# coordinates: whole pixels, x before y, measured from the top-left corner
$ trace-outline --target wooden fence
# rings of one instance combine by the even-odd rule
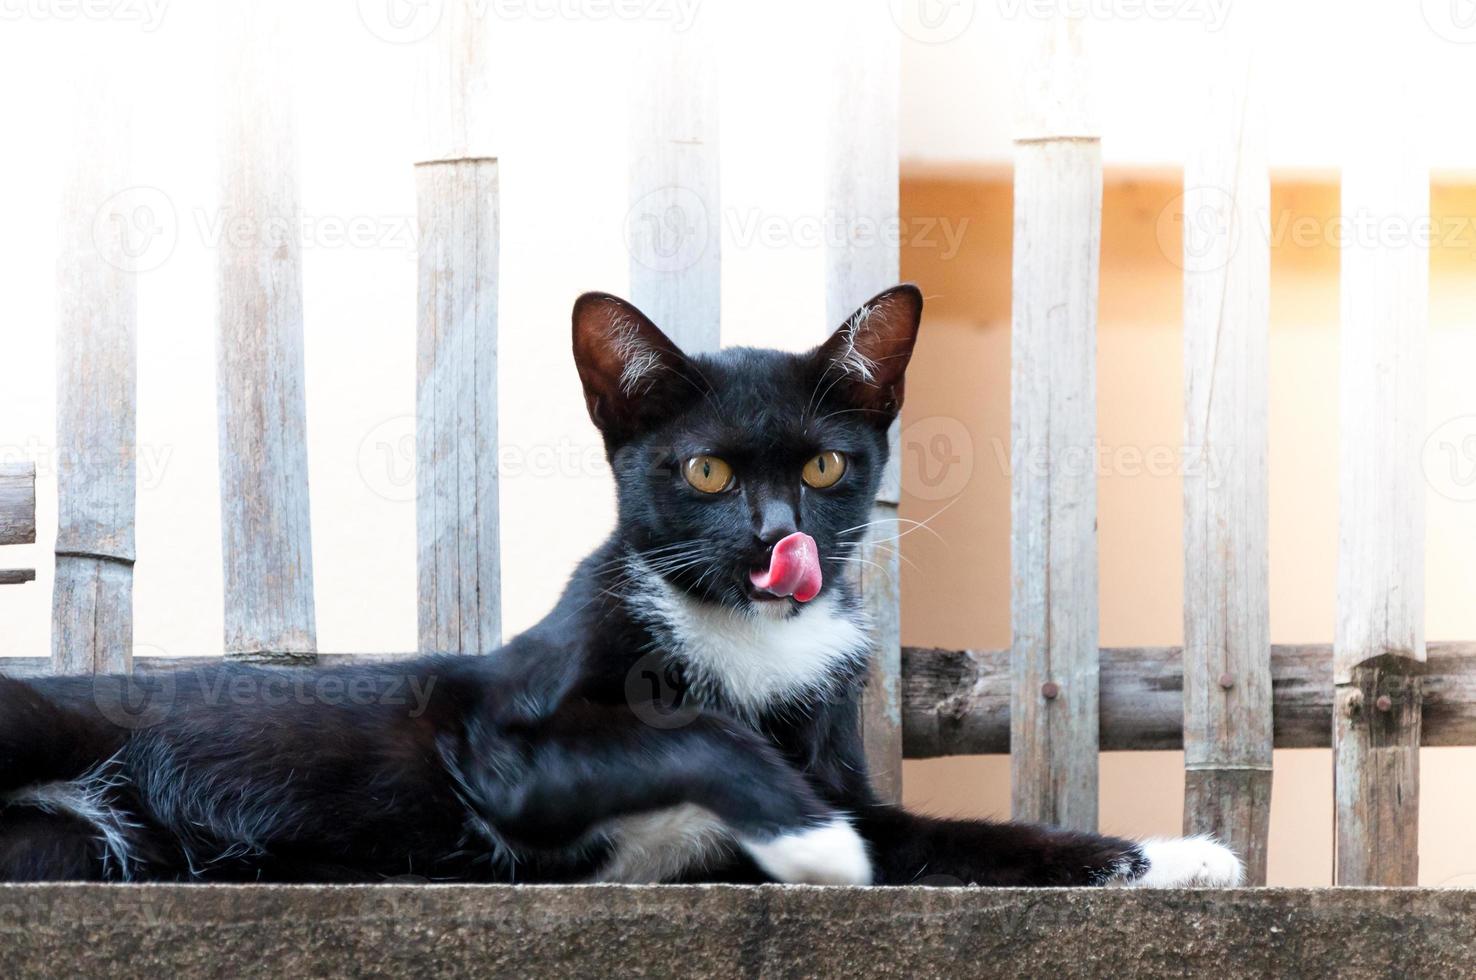
[[[1418,746],[1476,744],[1476,644],[1426,645],[1423,634],[1423,506],[1417,454],[1421,437],[1427,258],[1422,248],[1354,244],[1343,249],[1342,476],[1337,628],[1332,646],[1272,647],[1268,611],[1267,367],[1269,174],[1247,30],[1227,35],[1185,171],[1185,211],[1219,219],[1184,223],[1185,444],[1206,453],[1230,446],[1238,465],[1221,481],[1184,479],[1184,648],[1099,650],[1095,474],[1068,461],[1095,444],[1095,333],[1102,176],[1099,136],[1090,116],[1081,23],[1064,19],[1041,24],[1016,147],[1012,438],[1017,447],[1049,446],[1045,467],[1017,467],[1012,480],[1013,643],[1010,651],[902,650],[895,550],[882,530],[868,540],[863,590],[880,627],[864,708],[868,754],[881,792],[899,797],[902,757],[1011,752],[1015,816],[1094,829],[1099,749],[1184,749],[1186,772],[1185,830],[1218,834],[1247,856],[1253,882],[1264,882],[1273,747],[1332,746],[1336,761],[1337,883],[1414,884],[1417,872]],[[497,426],[499,163],[478,120],[488,97],[472,9],[453,2],[433,53],[430,146],[416,165],[420,226],[417,431],[420,649],[482,653],[500,642]],[[64,203],[58,335],[59,516],[52,657],[7,661],[8,672],[128,670],[131,662],[136,314],[133,280],[94,217],[128,181],[124,137],[104,98],[84,104],[82,124],[98,134],[96,152],[77,158]],[[219,250],[219,420],[227,659],[337,663],[316,653],[306,458],[300,244],[226,241]],[[632,212],[657,214],[689,197],[719,215],[718,108],[709,28],[700,22],[686,33],[661,32],[636,62],[629,181]],[[281,61],[280,4],[232,1],[222,66],[233,98],[222,107],[221,200],[236,213],[299,229],[292,96]],[[883,223],[897,218],[898,35],[886,16],[847,10],[830,36],[834,83],[827,206],[845,221]],[[1428,172],[1386,77],[1365,104],[1365,141],[1347,156],[1344,209],[1416,221],[1428,212]],[[694,350],[719,344],[720,243],[714,221],[698,261],[670,270],[631,254],[632,297]],[[828,247],[826,293],[831,323],[898,276],[898,249],[879,237]],[[0,546],[35,540],[35,469],[0,467]],[[874,508],[883,523],[897,517],[901,483],[896,459]],[[0,571],[0,585],[31,581],[34,571]]]

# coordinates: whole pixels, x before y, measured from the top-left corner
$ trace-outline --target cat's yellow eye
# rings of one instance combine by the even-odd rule
[[[731,466],[720,458],[709,455],[699,455],[686,460],[682,467],[683,476],[691,486],[704,493],[711,494],[720,493],[730,488],[735,480]]]
[[[819,453],[807,462],[802,472],[802,478],[806,484],[813,488],[824,489],[832,486],[838,482],[846,471],[846,458],[844,454],[833,450]]]

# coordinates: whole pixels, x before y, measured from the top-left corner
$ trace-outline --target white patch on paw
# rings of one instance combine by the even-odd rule
[[[846,885],[869,885],[872,881],[872,869],[864,841],[845,819],[836,819],[826,824],[800,832],[784,834],[763,843],[747,838],[741,840],[742,846],[768,875],[781,882],[797,884]]]
[[[1244,869],[1241,861],[1231,850],[1207,835],[1187,838],[1150,840],[1140,843],[1140,850],[1148,862],[1148,869],[1136,878],[1125,877],[1126,869],[1110,882],[1113,886],[1136,888],[1223,887],[1240,886],[1244,880]]]

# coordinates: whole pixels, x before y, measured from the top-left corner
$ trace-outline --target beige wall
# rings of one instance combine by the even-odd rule
[[[903,250],[903,275],[920,282],[930,302],[925,330],[909,386],[906,422],[921,439],[956,419],[972,441],[972,451],[958,454],[973,468],[957,499],[929,500],[915,449],[905,460],[903,516],[928,522],[937,534],[916,531],[904,538],[904,641],[915,645],[1001,647],[1009,645],[1009,299],[1011,198],[1007,175],[915,174],[903,182],[902,208],[907,217],[967,221],[962,246],[953,257],[923,243]],[[1101,642],[1105,645],[1179,644],[1182,639],[1181,482],[1178,473],[1151,475],[1141,461],[1156,447],[1180,447],[1182,387],[1178,226],[1172,212],[1179,185],[1169,179],[1110,177],[1104,200],[1098,372],[1099,436],[1108,465],[1099,480]],[[1273,271],[1271,358],[1271,617],[1273,642],[1330,642],[1333,633],[1337,498],[1337,251],[1325,241],[1338,205],[1335,184],[1278,182],[1272,201]],[[1429,422],[1476,434],[1476,396],[1470,370],[1476,362],[1476,240],[1462,215],[1476,214],[1476,192],[1437,188],[1433,208],[1450,241],[1433,255]],[[1331,757],[1325,749],[1276,752],[1269,873],[1272,884],[1328,884],[1331,876]],[[1439,492],[1464,474],[1430,471],[1427,627],[1431,639],[1475,638],[1476,504],[1456,502]],[[1422,884],[1476,883],[1476,847],[1467,816],[1476,800],[1476,749],[1426,750],[1422,753]],[[1181,823],[1182,756],[1178,753],[1110,753],[1102,757],[1101,808],[1103,829],[1132,835],[1177,833]],[[1008,759],[992,757],[908,762],[904,790],[908,803],[939,813],[1006,815],[1009,807]]]

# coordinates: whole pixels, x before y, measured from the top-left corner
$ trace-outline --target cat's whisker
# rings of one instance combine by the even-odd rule
[[[878,545],[877,550],[888,555],[894,556],[901,562],[906,564],[915,571],[919,570],[917,564],[901,552],[900,548],[892,547],[884,545]]]
[[[949,543],[938,531],[930,526],[932,521],[956,504],[962,497],[956,497],[927,517],[920,521],[900,517],[879,519],[839,532],[839,534],[846,534],[879,524],[887,523],[908,524],[912,525],[904,531],[890,537],[876,539],[870,543],[877,544],[898,540],[917,530],[926,530],[944,544]]]

